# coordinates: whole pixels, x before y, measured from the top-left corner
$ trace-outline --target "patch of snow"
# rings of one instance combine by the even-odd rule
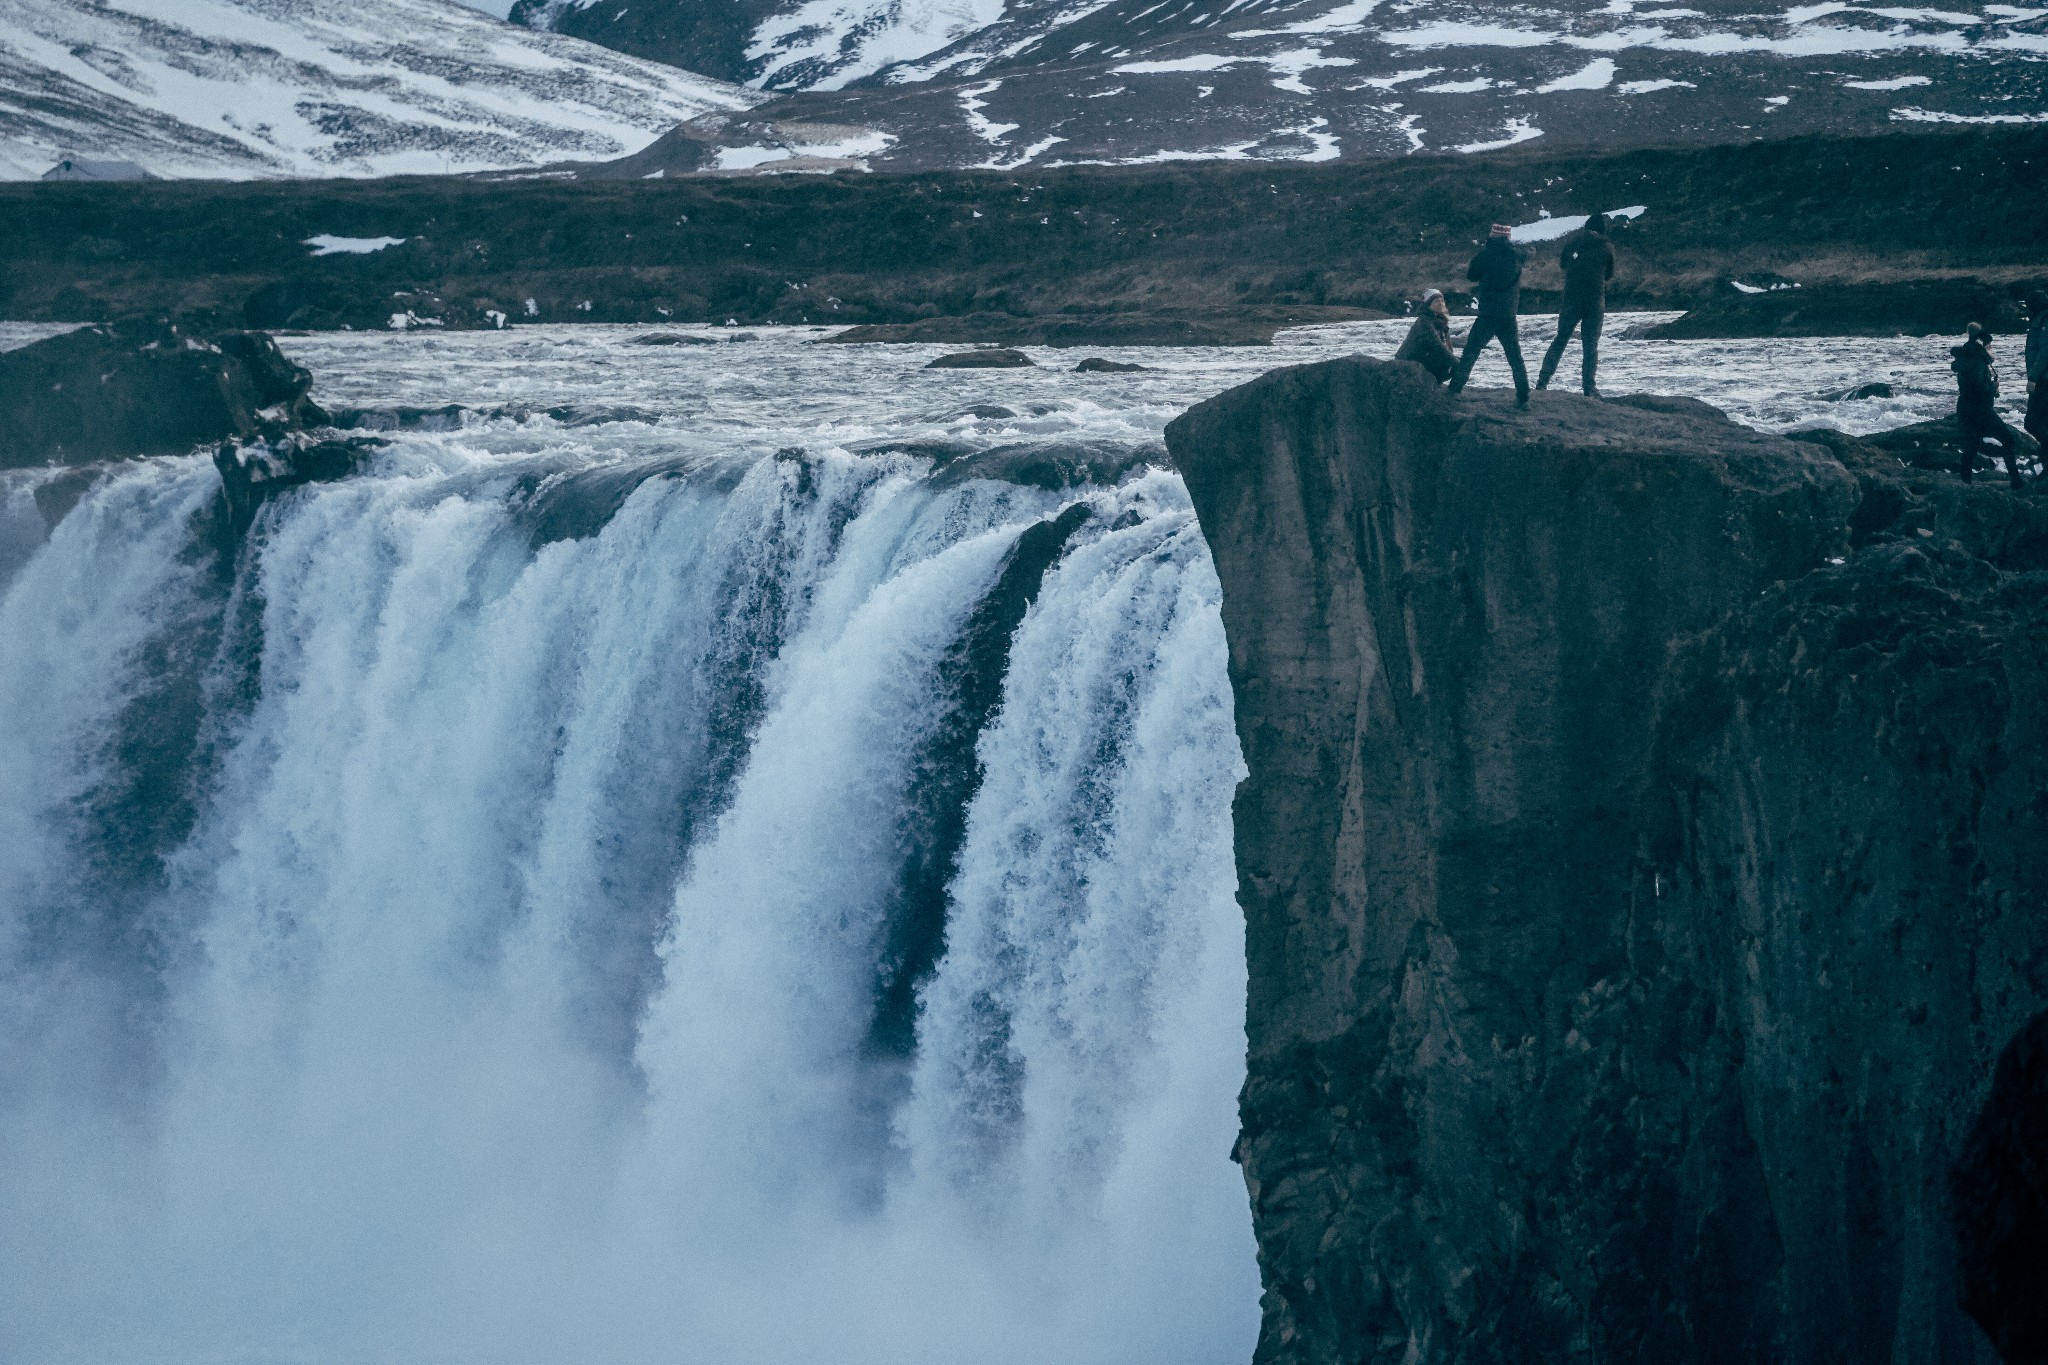
[[[1413,29],[1382,32],[1381,39],[1392,45],[1419,49],[1469,46],[1514,48],[1544,46],[1559,41],[1564,35],[1532,30],[1457,21],[1435,21]]]
[[[1433,67],[1401,71],[1389,76],[1365,78],[1346,88],[1352,90],[1371,88],[1390,90],[1403,83],[1426,78],[1441,73],[1445,68]]]
[[[787,147],[760,145],[720,148],[713,161],[714,168],[720,170],[742,170],[794,157],[794,152]]]
[[[1692,89],[1697,88],[1694,82],[1672,79],[1656,79],[1620,83],[1615,88],[1619,95],[1634,95],[1678,88]]]
[[[994,93],[1002,84],[1001,80],[993,80],[981,85],[960,89],[958,96],[969,129],[982,139],[993,144],[1000,144],[1006,135],[1021,126],[1017,124],[996,124],[980,112],[987,106],[983,96]]]
[[[744,54],[750,61],[764,63],[751,84],[759,88],[788,87],[818,90],[839,90],[853,81],[899,63],[914,63],[1002,20],[1004,0],[926,0],[922,3],[905,3],[901,0],[809,0],[766,18],[755,28]]]
[[[1480,77],[1461,81],[1446,82],[1420,87],[1418,92],[1425,93],[1454,94],[1474,93],[1494,88],[1496,83],[1489,78]]]
[[[1022,167],[1052,147],[1068,139],[1060,136],[1049,136],[1026,148],[1015,159],[1004,161],[998,156],[977,164],[974,169],[1013,170]]]
[[[1451,150],[1468,154],[1501,149],[1544,136],[1543,130],[1536,127],[1526,118],[1510,119],[1504,129],[1504,137],[1495,140],[1459,145]]]
[[[302,244],[313,248],[311,254],[316,257],[338,254],[372,254],[403,243],[410,239],[403,237],[347,237],[328,234],[322,234],[302,240]]]
[[[1273,77],[1272,83],[1275,88],[1305,95],[1315,94],[1300,78],[1309,70],[1330,67],[1348,67],[1356,64],[1355,59],[1343,57],[1326,57],[1315,48],[1302,48],[1294,51],[1279,53],[1255,59],[1266,64]]]
[[[1745,31],[1714,31],[1678,36],[1663,26],[1645,25],[1589,34],[1443,19],[1407,29],[1385,31],[1378,36],[1389,45],[1413,50],[1460,47],[1529,48],[1552,45],[1607,52],[1642,49],[1709,55],[1750,53],[1811,57],[1856,55],[1895,51],[1924,50],[1958,54],[1987,50],[2048,50],[2048,35],[2002,33],[1975,43],[1957,31],[1918,32],[1901,22],[1885,30],[1817,24],[1813,21],[1838,13],[1879,13],[1837,3],[1796,8],[1783,16],[1790,33],[1774,35]],[[1910,13],[1922,17],[1946,12],[1915,10]]]
[[[1583,227],[1589,220],[1590,215],[1574,215],[1555,217],[1544,215],[1533,222],[1514,226],[1510,239],[1518,243],[1531,243],[1558,240]],[[1610,220],[1616,219],[1631,220],[1640,216],[1646,211],[1646,206],[1635,205],[1619,209],[1608,211],[1606,215]]]
[[[1207,72],[1225,69],[1245,59],[1214,54],[1199,54],[1183,58],[1136,62],[1113,67],[1110,74],[1159,74],[1183,72]]]
[[[1890,111],[1890,118],[1896,121],[1959,124],[2029,124],[2048,123],[2048,113],[1969,115],[1927,110],[1915,107],[1895,108]]]
[[[1576,73],[1557,78],[1545,84],[1535,87],[1535,93],[1542,94],[1570,91],[1600,90],[1606,88],[1613,83],[1617,68],[1614,60],[1610,58],[1598,58]]]
[[[1108,90],[1098,92],[1091,94],[1086,97],[1092,99],[1110,97],[1127,93],[1128,87],[1119,85]]]
[[[1767,107],[1767,112],[1774,112],[1790,103],[1790,96],[1766,97],[1763,102]]]
[[[1932,84],[1931,79],[1921,75],[1908,75],[1882,80],[1849,80],[1841,83],[1846,88],[1877,91],[1890,91]]]
[[[1323,14],[1277,28],[1239,31],[1231,36],[1240,39],[1247,39],[1255,37],[1346,32],[1360,29],[1383,0],[1347,0],[1347,2]]]
[[[1982,17],[1975,15],[1918,8],[1872,8],[1859,11],[1904,21],[1915,22],[1944,23],[1965,26],[1975,26],[1985,22]]]

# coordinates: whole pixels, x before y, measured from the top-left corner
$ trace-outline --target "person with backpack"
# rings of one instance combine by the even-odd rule
[[[1596,373],[1598,361],[1598,345],[1604,320],[1604,291],[1615,270],[1615,251],[1607,236],[1608,220],[1604,214],[1595,213],[1577,230],[1566,237],[1559,257],[1564,279],[1564,295],[1556,337],[1545,354],[1535,388],[1546,389],[1576,328],[1582,330],[1582,392],[1597,398]]]
[[[1992,335],[1981,323],[1971,322],[1964,343],[1951,349],[1952,369],[1958,380],[1957,418],[1963,445],[1960,474],[1965,483],[1973,480],[1976,459],[1987,443],[1997,448],[2002,454],[2012,488],[2021,488],[2024,482],[2018,466],[2017,438],[1996,411],[1999,386],[1996,368],[1990,354]]]
[[[1461,391],[1487,341],[1499,338],[1515,381],[1518,408],[1528,404],[1531,390],[1519,342],[1517,312],[1523,264],[1522,253],[1512,244],[1510,225],[1494,224],[1487,241],[1468,266],[1467,278],[1477,284],[1478,313],[1448,387],[1453,396]]]

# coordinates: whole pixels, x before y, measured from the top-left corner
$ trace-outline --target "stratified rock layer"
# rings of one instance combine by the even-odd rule
[[[2038,701],[2048,694],[2048,517],[2033,499],[1913,472],[1859,442],[1793,443],[1743,429],[1696,402],[1547,396],[1519,414],[1497,393],[1449,400],[1413,366],[1341,361],[1277,372],[1195,408],[1167,432],[1217,562],[1248,778],[1236,800],[1237,855],[1250,952],[1249,1062],[1240,1145],[1267,1286],[1260,1362],[1970,1361],[1983,1347],[1959,1309],[1946,1180],[1999,1045],[2039,1004],[2048,975],[2047,741]]]

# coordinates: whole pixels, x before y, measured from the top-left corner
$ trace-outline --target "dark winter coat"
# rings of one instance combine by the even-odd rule
[[[1614,248],[1604,234],[1583,227],[1566,236],[1559,259],[1564,278],[1564,292],[1567,300],[1594,309],[1603,309],[1606,283],[1613,277],[1615,266]]]
[[[2048,382],[2048,309],[2033,319],[2025,342],[2025,375],[2030,382],[2039,383]]]
[[[1457,361],[1450,345],[1449,321],[1430,310],[1416,318],[1394,358],[1411,361],[1421,365],[1439,380],[1448,378]]]
[[[1952,348],[1952,370],[1958,381],[1957,416],[1966,425],[1994,423],[1998,421],[1995,404],[1999,391],[1997,372],[1987,348],[1971,340]]]
[[[1521,252],[1505,237],[1491,237],[1468,266],[1467,278],[1477,284],[1478,314],[1482,317],[1514,317],[1518,311],[1519,291],[1523,265]]]

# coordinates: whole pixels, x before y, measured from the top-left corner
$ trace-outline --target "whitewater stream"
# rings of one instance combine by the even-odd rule
[[[285,336],[327,407],[381,409],[386,442],[359,476],[286,494],[224,555],[214,468],[204,455],[120,465],[86,490],[44,471],[0,476],[0,1358],[21,1365],[647,1365],[1242,1364],[1256,1336],[1259,1286],[1244,1188],[1229,1158],[1243,1067],[1244,966],[1229,809],[1240,776],[1215,573],[1160,433],[1188,405],[1277,365],[1396,346],[1405,323],[1302,329],[1268,349],[1095,351],[1147,372],[1074,374],[1077,352],[1035,350],[1037,370],[923,371],[944,348],[811,346],[815,329],[680,329],[718,344],[635,345],[648,328]],[[1934,341],[1608,342],[1604,387],[1697,395],[1758,426],[1878,429],[1936,416],[1952,403],[1945,344]],[[1821,397],[1878,378],[1899,397],[1843,403]],[[1506,382],[1496,353],[1474,382]]]

